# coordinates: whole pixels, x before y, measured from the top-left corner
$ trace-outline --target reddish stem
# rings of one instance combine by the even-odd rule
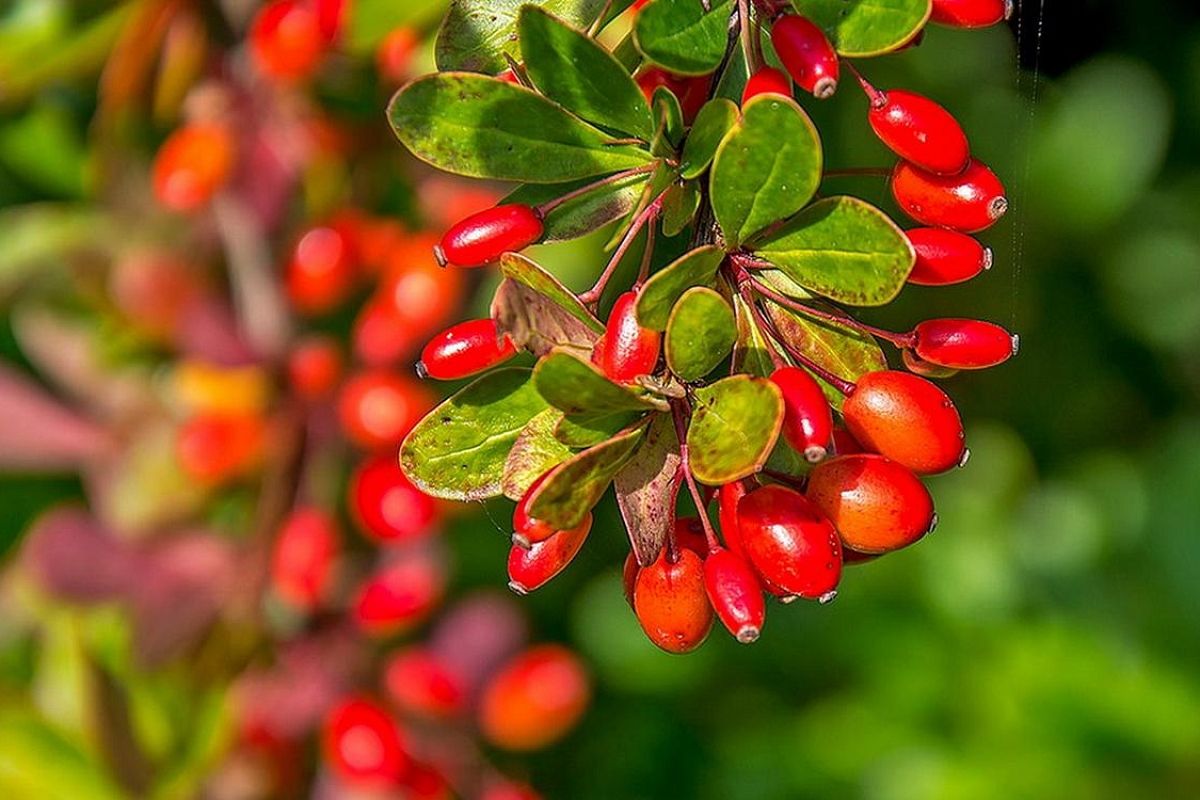
[[[855,384],[836,375],[807,356],[794,348],[780,335],[777,328],[764,316],[755,302],[751,307],[761,325],[771,332],[773,337],[787,352],[796,362],[810,371],[843,394],[848,395],[854,391]]]
[[[881,108],[887,104],[887,97],[886,93],[878,89],[869,82],[854,65],[847,61],[843,62],[856,78],[869,100],[871,107],[876,109]]]
[[[543,218],[553,210],[566,203],[606,186],[612,185],[632,176],[652,172],[657,166],[657,162],[613,174],[589,184],[578,188],[559,197],[544,203],[536,207],[536,211]]]
[[[594,307],[598,302],[617,267],[641,229],[647,222],[656,218],[661,211],[663,199],[668,189],[659,194],[633,222],[605,269],[592,288],[579,296],[579,300],[586,305]]]
[[[719,542],[707,514],[707,505],[704,501],[698,486],[691,471],[689,450],[686,439],[687,433],[687,423],[685,419],[685,415],[690,418],[690,407],[686,398],[671,402],[671,408],[675,425],[681,459],[680,468],[684,476],[698,513],[710,551],[720,546]]]
[[[776,303],[806,316],[842,325],[889,342],[900,349],[907,349],[915,345],[915,332],[898,333],[879,328],[862,322],[847,315],[832,313],[815,308],[775,291],[759,281],[752,278],[750,282],[754,290]]]

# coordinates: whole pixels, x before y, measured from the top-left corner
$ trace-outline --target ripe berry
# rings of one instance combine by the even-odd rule
[[[505,252],[518,251],[540,240],[545,229],[539,212],[528,205],[512,204],[499,206],[471,215],[450,228],[434,251],[437,261],[444,266],[449,264],[461,267],[480,267],[495,262]]]
[[[904,547],[919,539],[932,529],[935,519],[933,501],[924,485],[911,471],[883,456],[872,454],[858,454],[837,457],[816,467],[809,475],[806,494],[832,522],[845,545],[860,553],[884,553]]]
[[[820,385],[806,370],[798,367],[787,366],[776,369],[769,379],[781,389],[784,405],[784,421],[782,431],[785,439],[792,448],[804,455],[809,462],[817,462],[826,456],[832,438],[833,424],[832,409]]]
[[[318,14],[309,5],[298,0],[275,0],[261,9],[252,23],[248,40],[251,54],[256,65],[265,75],[279,80],[290,81],[306,78],[315,71],[324,53],[326,41]]]
[[[478,374],[515,356],[518,350],[507,334],[500,334],[493,319],[479,319],[459,323],[441,332],[428,342],[423,350],[417,368],[419,374],[441,380],[455,380]]]
[[[785,73],[772,67],[763,66],[748,79],[742,95],[742,105],[746,104],[750,99],[761,94],[773,93],[791,98],[792,94],[791,81]]]
[[[444,575],[439,565],[428,557],[412,557],[390,564],[369,578],[360,588],[353,602],[352,615],[356,623],[368,634],[379,636],[390,636],[408,629],[422,622],[441,600],[444,587]]]
[[[951,176],[936,175],[903,161],[898,163],[892,175],[891,186],[894,199],[908,215],[924,225],[949,228],[968,233],[984,230],[1001,218],[1007,210],[1008,204],[1004,188],[997,176],[985,165],[972,159],[962,174]]]
[[[404,735],[396,722],[375,700],[364,697],[356,697],[344,701],[333,708],[326,718],[323,734],[323,744],[326,760],[341,778],[357,786],[370,787],[384,787],[394,785],[403,779],[410,764]]]
[[[289,355],[287,365],[288,380],[292,390],[297,396],[309,401],[322,399],[331,395],[340,380],[343,369],[343,357],[336,341],[331,337],[319,335],[312,335],[298,342]]]
[[[621,382],[634,382],[638,377],[653,373],[658,363],[662,336],[656,331],[639,326],[636,314],[637,293],[629,290],[618,297],[611,311],[605,333],[597,343],[592,355],[592,360],[610,380]]]
[[[622,572],[623,592],[627,602],[633,609],[633,601],[636,582],[640,567],[633,552],[628,553],[624,563]]]
[[[916,253],[916,262],[908,278],[909,283],[926,286],[944,286],[960,283],[971,279],[983,271],[991,268],[993,259],[991,249],[984,246],[975,238],[959,232],[940,228],[917,228],[905,232]]]
[[[718,489],[718,519],[724,543],[735,555],[745,559],[745,554],[741,539],[741,531],[738,523],[737,508],[741,499],[747,492],[745,485],[741,480],[723,485]]]
[[[833,525],[812,502],[794,490],[778,485],[767,485],[750,492],[738,504],[738,515],[743,547],[750,562],[760,576],[786,593],[825,602],[834,596],[840,577],[842,560],[840,543]]]
[[[678,517],[674,523],[673,534],[677,546],[690,549],[702,558],[706,558],[709,552],[709,545],[701,523],[698,517],[694,516]]]
[[[653,564],[641,569],[637,576],[634,592],[634,609],[640,625],[653,644],[668,652],[680,654],[693,650],[702,644],[711,629],[713,613],[705,591],[703,561],[693,550],[679,547],[676,561],[670,561],[670,549],[666,547]]]
[[[305,507],[292,512],[282,526],[274,543],[270,573],[274,590],[283,600],[301,610],[311,610],[324,599],[330,587],[334,564],[339,548],[340,541],[335,523],[328,514],[314,507]]]
[[[783,64],[796,84],[819,99],[828,98],[835,93],[839,79],[840,67],[837,53],[821,29],[807,18],[797,15],[788,14],[778,18],[774,23],[771,32],[772,43]]]
[[[522,595],[541,587],[567,567],[579,551],[590,532],[592,518],[590,512],[581,524],[575,528],[558,532],[547,539],[533,543],[528,549],[515,544],[511,547],[508,559],[509,587],[515,592]]]
[[[159,202],[170,210],[182,212],[193,211],[203,206],[228,182],[234,166],[234,152],[235,146],[231,132],[224,125],[193,123],[178,129],[166,139],[156,154],[153,166],[153,183],[154,193]]]
[[[890,90],[885,92],[874,91],[868,118],[871,126],[882,142],[903,159],[929,172],[947,175],[961,173],[971,159],[968,140],[960,124],[945,108],[924,96],[903,90]]]
[[[636,81],[648,101],[653,102],[653,96],[656,89],[661,86],[671,91],[679,101],[685,123],[690,123],[698,113],[700,109],[707,101],[711,79],[711,75],[697,76],[682,76],[671,73],[659,67],[649,67],[640,71],[636,77]]]
[[[566,648],[558,645],[542,645],[530,648],[513,659],[491,678],[484,688],[479,706],[479,725],[484,737],[493,744],[511,750],[532,750],[544,747],[560,739],[576,725],[590,702],[591,690],[589,679],[580,660]]]
[[[997,24],[1010,18],[1013,11],[1013,0],[933,0],[931,20],[944,25],[962,28],[979,28]]]
[[[834,447],[833,452],[837,455],[846,455],[864,452],[862,445],[844,427],[836,426],[834,429],[832,438]]]
[[[258,413],[203,413],[190,418],[180,429],[176,443],[176,452],[179,463],[185,474],[202,483],[213,485],[244,475],[259,465],[265,448],[266,422]]]
[[[998,325],[989,322],[966,319],[935,319],[920,323],[914,328],[915,338],[914,351],[919,358],[929,363],[953,369],[979,369],[999,365],[1017,353],[1019,338]]]
[[[845,424],[851,433],[867,450],[881,454],[920,474],[940,473],[958,465],[965,455],[964,434],[962,423],[954,404],[942,390],[926,379],[903,372],[887,370],[868,373],[859,379],[855,388],[846,398],[842,411]]]
[[[376,50],[376,64],[379,74],[386,82],[396,85],[402,84],[409,78],[415,53],[420,44],[420,36],[413,28],[405,26],[393,30],[386,35]]]
[[[309,229],[299,238],[285,269],[285,284],[288,297],[293,307],[302,314],[315,315],[328,313],[343,303],[353,291],[360,275],[352,241],[345,230],[330,225],[321,225]]]
[[[766,608],[758,577],[745,561],[729,550],[719,548],[709,554],[704,563],[704,573],[707,596],[717,616],[733,636],[741,643],[750,643],[758,639],[765,620]]]
[[[446,777],[441,771],[429,764],[415,761],[411,763],[403,784],[405,800],[452,800],[455,796]]]
[[[466,688],[462,680],[427,647],[414,646],[397,653],[390,659],[384,671],[384,684],[391,699],[402,712],[434,719],[443,719],[455,716],[464,710],[466,701]]]
[[[385,370],[371,370],[352,376],[343,386],[338,401],[339,418],[344,432],[353,443],[366,450],[383,450],[395,447],[421,418],[434,404],[432,395],[427,388],[414,379]]]
[[[343,28],[347,13],[348,0],[314,0],[315,11],[317,16],[319,29],[324,39],[328,42],[335,42],[339,37]]]
[[[440,516],[437,501],[416,488],[403,473],[393,453],[386,453],[368,459],[357,468],[350,478],[348,490],[348,505],[355,520],[364,533],[381,542],[410,541],[427,536],[435,531]]]
[[[513,542],[520,547],[528,549],[538,542],[542,542],[560,532],[548,523],[529,515],[528,510],[534,494],[550,473],[549,471],[535,479],[515,507],[513,518]],[[582,529],[584,537],[590,527],[592,519],[590,512],[580,524],[567,532],[574,532],[578,534]]]

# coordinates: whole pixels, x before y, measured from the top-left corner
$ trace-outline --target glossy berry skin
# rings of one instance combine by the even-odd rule
[[[310,610],[320,604],[327,595],[332,583],[334,563],[340,548],[340,539],[336,525],[329,515],[315,507],[305,507],[292,512],[282,526],[274,542],[270,572],[273,590],[287,603],[300,610]]]
[[[336,389],[344,368],[344,359],[336,341],[330,336],[314,335],[297,342],[288,357],[287,366],[288,382],[293,392],[303,400],[314,401],[329,397]]]
[[[864,452],[862,445],[844,428],[839,426],[835,426],[832,437],[834,454],[839,455],[846,455]]]
[[[551,473],[547,471],[532,483],[514,509],[513,524],[513,541],[518,547],[528,548],[537,543],[545,541],[560,531],[545,521],[530,516],[528,509],[538,488]],[[572,530],[578,533],[582,529],[584,537],[590,527],[592,519],[590,511],[581,523]]]
[[[924,378],[904,372],[887,370],[868,373],[859,379],[854,390],[846,398],[842,413],[847,428],[866,450],[884,455],[918,474],[935,474],[951,469],[960,463],[965,454],[964,433],[960,416],[952,401],[939,387]]]
[[[1019,338],[997,324],[977,320],[948,318],[929,320],[919,324],[914,328],[915,340],[914,351],[919,358],[932,364],[952,369],[980,369],[995,366],[1004,362],[1017,353]]]
[[[925,286],[946,286],[964,282],[991,268],[993,261],[992,251],[970,235],[947,229],[926,227],[907,230],[906,234],[916,253],[916,262],[908,278],[909,283]]]
[[[876,554],[893,551],[913,543],[930,531],[935,522],[934,505],[929,492],[913,472],[883,456],[872,454],[858,454],[837,457],[816,467],[809,475],[806,494],[833,523],[844,544],[858,553]]]
[[[543,221],[538,211],[526,205],[513,204],[497,206],[469,216],[449,229],[435,250],[435,256],[440,264],[471,268],[485,266],[498,260],[504,252],[518,251],[540,240],[544,232]]]
[[[706,558],[709,552],[709,545],[699,518],[694,516],[678,517],[674,523],[673,534],[677,546],[691,550],[702,558]]]
[[[164,206],[172,211],[187,212],[201,208],[227,183],[233,170],[235,145],[231,132],[224,125],[195,123],[179,128],[166,139],[155,156],[152,179],[155,197]]]
[[[842,559],[840,541],[832,524],[813,503],[797,491],[778,485],[767,485],[749,492],[737,506],[743,546],[748,559],[758,574],[772,585],[791,595],[826,601],[833,598],[840,578]]]
[[[390,636],[409,629],[424,621],[441,600],[444,588],[444,576],[440,567],[428,558],[414,557],[398,561],[386,566],[363,583],[354,599],[350,615],[363,631],[373,636]]]
[[[657,88],[663,87],[672,92],[679,101],[685,123],[690,123],[696,116],[707,100],[711,79],[710,75],[696,76],[683,76],[674,74],[659,67],[649,67],[640,71],[635,79],[648,102],[653,103],[653,96]]]
[[[500,334],[493,319],[480,319],[466,321],[455,325],[433,337],[423,349],[417,369],[419,374],[441,380],[454,380],[476,375],[515,356],[517,349],[507,334]]]
[[[320,225],[309,229],[298,239],[285,269],[284,279],[287,296],[293,308],[301,314],[312,316],[329,313],[347,300],[356,287],[359,275],[352,241],[345,230],[332,226]]]
[[[704,563],[705,586],[708,598],[717,616],[730,633],[741,643],[751,643],[758,639],[765,620],[766,608],[758,577],[749,564],[732,552],[723,548],[718,548],[709,554]]]
[[[567,648],[557,645],[540,645],[528,649],[514,658],[489,680],[485,687],[479,704],[478,719],[481,732],[490,743],[506,749],[524,751],[542,748],[562,738],[576,725],[588,706],[591,696],[590,681],[581,661]]]
[[[712,626],[713,614],[705,589],[703,561],[699,555],[687,548],[678,548],[677,561],[671,562],[669,548],[665,548],[656,561],[638,572],[634,590],[634,610],[641,627],[652,643],[667,652],[678,654],[689,652],[700,646],[706,638]]]
[[[721,486],[718,490],[718,519],[724,543],[734,554],[744,559],[745,553],[742,545],[740,528],[738,523],[737,508],[741,499],[748,492],[743,481],[736,481]]]
[[[370,370],[352,376],[343,386],[338,399],[338,411],[342,429],[353,444],[366,450],[385,450],[398,446],[409,431],[434,404],[434,398],[426,387],[413,378],[386,370]]]
[[[559,531],[547,539],[534,543],[528,549],[515,544],[511,547],[507,564],[508,568],[509,586],[515,593],[523,595],[538,589],[565,569],[579,552],[591,529],[592,517],[590,512],[581,524],[572,529]]]
[[[905,213],[923,225],[948,228],[966,233],[978,232],[991,226],[1007,212],[1008,203],[1002,183],[987,166],[973,159],[961,174],[950,176],[940,176],[903,161],[899,162],[892,175],[891,186],[893,196]]]
[[[835,94],[840,74],[839,59],[833,46],[820,28],[810,20],[798,15],[787,14],[780,17],[774,22],[771,32],[772,43],[781,61],[796,84],[819,99],[827,98]]]
[[[631,383],[641,376],[652,374],[657,366],[661,345],[661,333],[640,326],[636,316],[637,293],[629,290],[618,297],[611,311],[604,335],[597,343],[592,356],[593,361],[609,379],[618,382]]]
[[[393,453],[384,453],[367,459],[352,473],[348,487],[348,505],[354,520],[366,535],[380,543],[411,542],[428,536],[436,531],[440,513],[437,501],[414,486],[404,474]]]
[[[319,14],[310,5],[299,0],[275,0],[260,9],[251,25],[248,42],[254,63],[263,74],[280,81],[294,81],[309,77],[319,65],[327,44]]]
[[[965,168],[970,160],[970,152],[967,137],[958,121],[942,106],[922,95],[902,90],[890,90],[874,95],[868,117],[869,123],[876,134],[885,145],[903,159],[927,171],[944,175],[957,174]]]
[[[390,698],[402,712],[432,719],[447,719],[462,713],[466,707],[467,690],[462,679],[457,675],[429,649],[418,645],[398,652],[388,661],[384,671],[384,685]]]
[[[1013,14],[1013,0],[933,0],[931,21],[944,25],[961,28],[981,28],[997,24],[1006,20]]]
[[[742,95],[742,104],[744,105],[752,98],[762,94],[776,94],[792,98],[792,88],[790,79],[787,74],[775,68],[763,66],[748,79]]]
[[[784,421],[782,431],[785,439],[791,447],[812,463],[818,462],[826,456],[832,439],[833,425],[832,409],[820,385],[807,371],[798,367],[787,366],[776,369],[769,379],[781,389],[784,405]]]
[[[356,786],[366,788],[383,788],[395,785],[405,778],[410,765],[405,736],[396,722],[377,701],[366,697],[354,697],[341,702],[329,712],[324,725],[322,744],[326,761],[342,779]]]

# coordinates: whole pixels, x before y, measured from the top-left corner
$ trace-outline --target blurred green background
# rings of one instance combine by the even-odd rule
[[[598,518],[592,542],[569,572],[525,601],[540,635],[572,642],[594,666],[599,694],[585,723],[567,741],[532,759],[532,780],[551,798],[913,798],[1200,798],[1200,261],[1200,13],[1188,0],[1025,2],[1010,29],[968,33],[933,30],[920,48],[869,65],[872,82],[923,90],[959,113],[978,155],[1007,180],[1014,210],[984,238],[997,252],[993,271],[960,288],[907,290],[898,303],[870,319],[900,327],[927,316],[966,315],[993,319],[1021,333],[1021,357],[994,371],[955,378],[946,383],[969,422],[970,466],[933,482],[941,521],[936,533],[914,548],[848,571],[835,604],[772,606],[762,640],[747,648],[716,632],[703,650],[686,658],[663,655],[646,642],[622,597],[618,568],[626,548],[611,501]],[[83,135],[67,99],[0,114],[0,206],[78,194],[79,168],[30,153],[28,129],[42,130],[41,143]],[[863,130],[857,98],[839,97],[815,110],[833,166],[886,163],[884,152]],[[452,538],[461,586],[499,586],[507,542],[484,516],[457,526]],[[79,491],[74,481],[5,477],[0,484],[0,548],[8,550],[38,508]],[[10,653],[0,657],[0,691],[14,691],[24,668]],[[884,187],[865,179],[850,188],[886,206]],[[586,243],[559,255],[590,269]],[[0,352],[19,359],[6,323],[0,331]],[[0,237],[0,287],[6,249],[14,245]]]

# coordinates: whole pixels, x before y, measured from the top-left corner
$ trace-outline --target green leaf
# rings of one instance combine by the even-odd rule
[[[648,152],[629,145],[614,145],[611,138],[530,89],[487,77],[464,73],[441,73],[418,78],[396,93],[388,109],[389,120],[398,138],[416,157],[440,169],[463,176],[537,183],[565,182],[641,166],[653,160]]]
[[[698,380],[708,374],[728,355],[737,335],[733,311],[723,297],[714,290],[704,287],[695,287],[685,292],[673,309],[669,319],[664,340],[667,363],[674,375],[687,382]]]
[[[527,73],[534,85],[547,97],[583,119],[598,125],[635,136],[649,142],[655,131],[653,116],[643,93],[630,75],[608,51],[587,35],[565,24],[538,6],[524,6],[519,18],[521,48]]]
[[[510,450],[521,432],[533,417],[548,407],[535,388],[528,369],[507,368],[489,373],[458,392],[429,413],[406,437],[400,450],[400,463],[406,475],[421,490],[432,496],[461,501],[475,501],[499,495],[506,461]]]
[[[560,281],[531,259],[518,253],[506,253],[501,257],[500,268],[503,275],[519,283],[548,298],[597,334],[603,333],[604,327],[578,299],[575,294],[562,285]]]
[[[635,411],[664,407],[663,401],[648,395],[641,387],[618,384],[608,379],[590,362],[569,351],[557,349],[540,359],[534,370],[534,383],[546,402],[569,415],[576,415],[600,412]]]
[[[822,164],[821,144],[817,132],[810,119],[794,101],[775,95],[760,95],[744,106],[742,121],[731,129],[717,150],[710,179],[713,210],[725,236],[727,247],[735,248],[751,236],[773,223],[785,219],[803,208],[814,195],[820,183]]]
[[[698,210],[702,199],[697,181],[684,181],[673,186],[669,192],[665,195],[662,206],[662,228],[664,236],[671,237],[679,235],[693,220]]]
[[[915,252],[906,236],[887,215],[864,201],[850,197],[833,197],[818,202],[765,238],[755,249],[790,278],[803,287],[833,300],[854,306],[875,306],[889,303],[901,290],[915,262]]]
[[[565,201],[551,208],[543,217],[544,231],[542,241],[547,243],[575,239],[586,235],[629,214],[636,205],[650,177],[649,173],[636,173]],[[505,197],[502,204],[521,204],[539,206],[594,183],[594,179],[584,179],[562,184],[525,184]]]
[[[732,372],[745,372],[757,377],[768,377],[774,372],[775,364],[770,354],[772,346],[754,320],[750,305],[738,295],[734,295],[734,307],[737,330],[737,339],[733,347],[732,360]]]
[[[497,74],[508,68],[507,56],[519,61],[521,56],[517,33],[519,12],[530,0],[453,0],[438,33],[435,55],[437,67],[442,71],[459,70]],[[606,7],[606,0],[539,0],[536,4],[571,25],[582,28],[592,23]],[[389,0],[395,5],[405,5],[413,0]]]
[[[651,149],[656,156],[671,158],[675,156],[678,146],[683,142],[685,134],[685,125],[683,113],[679,98],[668,88],[660,86],[655,89],[652,96],[652,104],[656,128]]]
[[[873,0],[849,3],[844,0],[792,0],[799,12],[813,21],[824,30],[841,56],[864,57],[879,55],[896,49],[910,40],[928,21],[931,10],[931,0]]]
[[[585,353],[590,351],[604,328],[561,283],[531,260],[518,254],[506,254],[501,260],[501,270],[507,277],[497,288],[490,307],[490,314],[502,332],[507,332],[516,344],[540,357],[555,347],[570,347]]]
[[[627,462],[644,435],[646,427],[643,423],[602,443],[581,452],[557,467],[547,476],[529,502],[529,515],[543,521],[560,530],[572,528],[579,524],[601,498],[614,477]]]
[[[595,412],[562,417],[554,432],[555,437],[563,444],[573,448],[590,447],[610,438],[634,422],[641,412],[623,411]]]
[[[506,459],[503,471],[502,486],[504,495],[513,500],[519,500],[537,478],[572,456],[572,450],[556,438],[554,431],[563,418],[562,413],[554,409],[546,409],[533,417],[518,435]]]
[[[695,401],[687,438],[692,473],[698,481],[710,485],[719,485],[746,477],[758,471],[768,458],[777,440],[783,419],[783,401],[778,387],[768,380],[744,375],[735,375],[694,391]]]
[[[811,300],[817,296],[798,284],[779,269],[766,268],[754,270],[754,278],[765,285],[790,298],[801,300]]]
[[[765,310],[782,339],[793,348],[833,374],[853,382],[866,373],[886,369],[888,365],[884,352],[874,338],[845,326],[807,317],[769,301],[764,301]],[[840,410],[844,397],[838,390],[816,376],[832,406]],[[823,306],[814,304],[820,310],[829,310]]]
[[[9,798],[87,798],[91,800],[116,800],[130,796],[113,783],[106,769],[83,749],[81,742],[72,741],[32,711],[14,705],[0,709],[0,738],[5,744],[0,750],[0,793]]]
[[[720,65],[726,49],[732,5],[731,0],[713,0],[710,11],[706,11],[701,0],[659,0],[651,3],[639,11],[634,27],[635,44],[646,58],[676,74],[685,75],[702,75],[712,72]]]
[[[714,158],[721,142],[738,121],[739,115],[738,107],[732,101],[719,97],[705,104],[698,113],[685,142],[682,157],[681,175],[687,179],[697,178],[706,171]]]
[[[690,251],[652,276],[640,290],[637,305],[637,315],[640,325],[658,331],[666,330],[672,308],[683,293],[694,286],[711,286],[725,254],[717,246],[707,245]]]
[[[655,415],[648,428],[645,440],[627,464],[613,479],[618,506],[627,530],[634,555],[640,566],[650,565],[657,558],[674,523],[676,502],[681,483],[676,480],[681,462],[678,439],[671,414],[664,413]]]

